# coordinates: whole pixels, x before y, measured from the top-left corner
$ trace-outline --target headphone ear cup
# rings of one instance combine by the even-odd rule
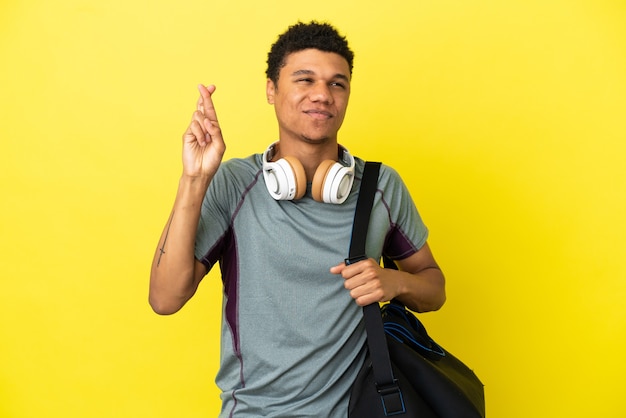
[[[305,195],[306,191],[306,176],[304,168],[300,161],[296,158],[291,156],[286,156],[282,159],[287,162],[292,170],[293,178],[293,184],[295,184],[295,193],[293,199],[301,199]]]
[[[267,189],[271,196],[276,200],[288,200],[299,199],[304,196],[306,189],[306,178],[303,166],[295,157],[284,157],[275,162],[264,162],[263,167],[263,173]]]
[[[312,184],[312,196],[316,201],[321,202],[325,202],[324,196],[324,192],[326,185],[327,176],[328,174],[336,163],[335,161],[331,160],[324,160],[318,167],[315,172]]]
[[[324,160],[318,167],[314,176],[312,187],[312,195],[315,200],[320,202],[336,204],[342,204],[347,198],[351,190],[354,178],[354,173],[352,167],[346,167],[341,164],[331,160]]]

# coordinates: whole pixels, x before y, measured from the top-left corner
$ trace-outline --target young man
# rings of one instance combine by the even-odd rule
[[[183,169],[174,206],[157,247],[151,271],[150,304],[158,314],[173,314],[193,296],[200,282],[216,262],[220,263],[224,288],[220,369],[216,381],[222,392],[222,417],[346,417],[350,387],[364,359],[365,339],[361,306],[396,298],[417,312],[439,309],[445,301],[444,278],[426,242],[427,231],[401,179],[393,169],[382,165],[366,245],[369,259],[347,266],[341,261],[347,256],[355,207],[364,161],[351,156],[338,142],[337,135],[344,118],[350,94],[353,54],[345,40],[331,25],[314,22],[295,24],[279,37],[268,55],[267,100],[274,106],[278,123],[278,140],[263,153],[222,162],[225,146],[212,99],[216,86],[199,86],[200,97],[191,122],[183,136]],[[383,253],[393,258],[401,269],[397,271],[380,268],[378,261]]]

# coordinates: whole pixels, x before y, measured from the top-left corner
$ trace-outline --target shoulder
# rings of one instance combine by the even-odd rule
[[[402,179],[400,175],[396,169],[390,166],[385,164],[381,164],[381,168],[379,178],[379,182],[398,182],[403,183]]]
[[[248,185],[255,180],[262,169],[258,155],[252,155],[245,158],[234,158],[224,161],[221,163],[213,181],[222,186],[243,186]]]
[[[261,170],[260,159],[257,159],[257,155],[252,155],[245,158],[233,158],[222,162],[211,182],[206,197],[215,202],[230,202],[231,205],[236,205],[239,200],[244,196],[253,185],[257,183]]]
[[[402,179],[400,175],[395,168],[385,164],[386,163],[381,163],[380,168],[378,180],[378,184],[379,188],[383,189],[387,186],[398,184],[400,185],[404,184]],[[362,158],[355,157],[355,165],[356,175],[358,179],[362,178],[366,161],[361,159]]]
[[[222,175],[235,176],[255,175],[262,167],[261,160],[259,154],[254,154],[244,158],[233,158],[222,162],[218,171],[218,172],[222,171]]]
[[[398,202],[406,203],[408,201],[412,200],[407,186],[398,171],[393,167],[387,164],[381,163],[378,179],[377,186],[381,199],[388,204],[398,205]],[[362,168],[359,174],[362,175]],[[363,161],[363,166],[366,164]]]

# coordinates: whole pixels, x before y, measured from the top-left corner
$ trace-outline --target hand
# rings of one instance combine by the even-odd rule
[[[398,293],[396,281],[392,279],[389,271],[381,267],[375,260],[370,258],[347,266],[343,263],[333,267],[329,270],[333,274],[340,274],[345,280],[344,285],[346,289],[350,291],[350,295],[356,302],[359,306],[365,306],[377,302],[385,302],[394,298]]]
[[[197,103],[197,110],[193,113],[193,117],[191,122],[183,136],[183,174],[193,177],[205,176],[212,177],[217,170],[221,162],[226,147],[224,142],[214,106],[212,100],[212,95],[217,88],[213,85],[207,86],[199,85],[200,98]]]

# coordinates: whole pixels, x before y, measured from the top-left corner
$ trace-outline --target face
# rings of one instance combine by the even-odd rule
[[[286,58],[286,64],[280,71],[276,86],[270,79],[267,83],[267,95],[269,103],[274,105],[279,125],[280,140],[299,140],[311,143],[323,142],[329,140],[337,141],[337,133],[344,119],[350,93],[350,72],[348,63],[343,57],[335,53],[324,52],[316,49],[308,49],[289,54]]]

